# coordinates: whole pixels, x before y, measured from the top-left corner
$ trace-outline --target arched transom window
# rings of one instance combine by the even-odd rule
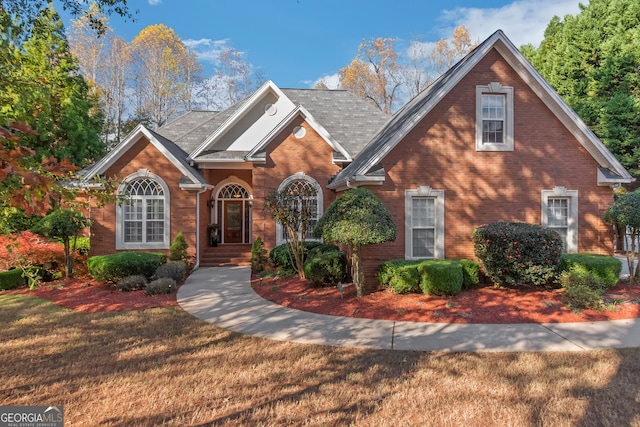
[[[219,196],[220,199],[249,199],[249,193],[245,188],[238,184],[228,184],[220,191]]]
[[[168,220],[168,189],[162,180],[156,176],[145,176],[139,177],[131,176],[121,185],[119,194],[125,198],[118,210],[117,249],[153,248],[165,248],[168,244],[169,229]]]

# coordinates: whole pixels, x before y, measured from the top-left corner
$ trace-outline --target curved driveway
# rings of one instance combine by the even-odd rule
[[[266,300],[257,295],[250,286],[250,269],[246,267],[214,267],[196,269],[179,289],[177,297],[179,305],[190,314],[219,327],[236,332],[275,340],[292,341],[300,343],[396,350],[446,351],[573,351],[615,348],[640,347],[640,320],[636,319],[603,322],[504,324],[468,324],[426,323],[350,318],[309,313],[284,307]]]

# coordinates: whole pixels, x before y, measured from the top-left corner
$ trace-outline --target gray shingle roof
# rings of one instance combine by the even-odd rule
[[[200,171],[190,165],[186,160],[188,156],[186,152],[180,147],[167,138],[159,134],[158,132],[147,129],[157,140],[160,143],[186,168],[192,173],[195,178],[196,178],[197,182],[191,182],[194,184],[208,184],[207,180],[204,177]],[[193,181],[184,176],[182,180],[186,179],[189,181]]]

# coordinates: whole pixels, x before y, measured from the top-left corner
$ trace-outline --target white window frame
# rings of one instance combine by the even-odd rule
[[[476,86],[476,151],[514,151],[514,92],[513,87],[507,86],[503,86],[497,82],[493,82],[487,85],[480,85]],[[504,109],[503,142],[497,143],[483,142],[483,126],[482,99],[483,95],[501,95],[505,97]]]
[[[551,190],[541,190],[542,207],[541,214],[541,226],[553,229],[549,224],[548,207],[549,209],[549,200],[558,199],[564,199],[568,200],[567,231],[567,236],[565,244],[567,253],[578,253],[578,190],[568,190],[562,186],[558,186]]]
[[[318,182],[313,178],[307,175],[303,172],[297,172],[297,173],[283,180],[277,191],[281,191],[291,183],[298,180],[303,180],[313,185],[316,191],[316,205],[317,211],[315,221],[319,221],[324,211],[323,206],[323,196],[322,189]],[[283,237],[283,226],[278,222],[276,222],[276,244],[277,246],[288,242]],[[307,235],[306,241],[319,241],[322,239],[315,239],[309,233]]]
[[[444,218],[444,190],[435,190],[428,186],[422,186],[415,189],[405,190],[405,259],[425,259],[422,257],[417,257],[413,255],[413,244],[412,237],[413,233],[412,216],[412,203],[414,198],[430,198],[435,200],[435,220],[434,259],[444,259],[445,255],[445,244],[444,233],[445,229]]]
[[[125,196],[128,184],[133,181],[140,178],[147,178],[156,182],[163,187],[164,199],[164,230],[163,241],[159,242],[125,242],[124,235],[124,215],[125,203],[116,203],[116,250],[128,250],[147,249],[152,250],[169,249],[170,245],[170,195],[169,188],[164,180],[157,175],[152,173],[146,169],[140,169],[135,173],[130,175],[123,180],[118,188],[117,193],[120,196]],[[145,226],[145,221],[144,216],[146,212],[146,206],[143,201],[143,230]]]

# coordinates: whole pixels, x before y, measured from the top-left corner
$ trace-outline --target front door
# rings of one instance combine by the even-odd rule
[[[224,223],[223,238],[224,243],[242,243],[243,231],[243,201],[225,201],[224,206]]]

